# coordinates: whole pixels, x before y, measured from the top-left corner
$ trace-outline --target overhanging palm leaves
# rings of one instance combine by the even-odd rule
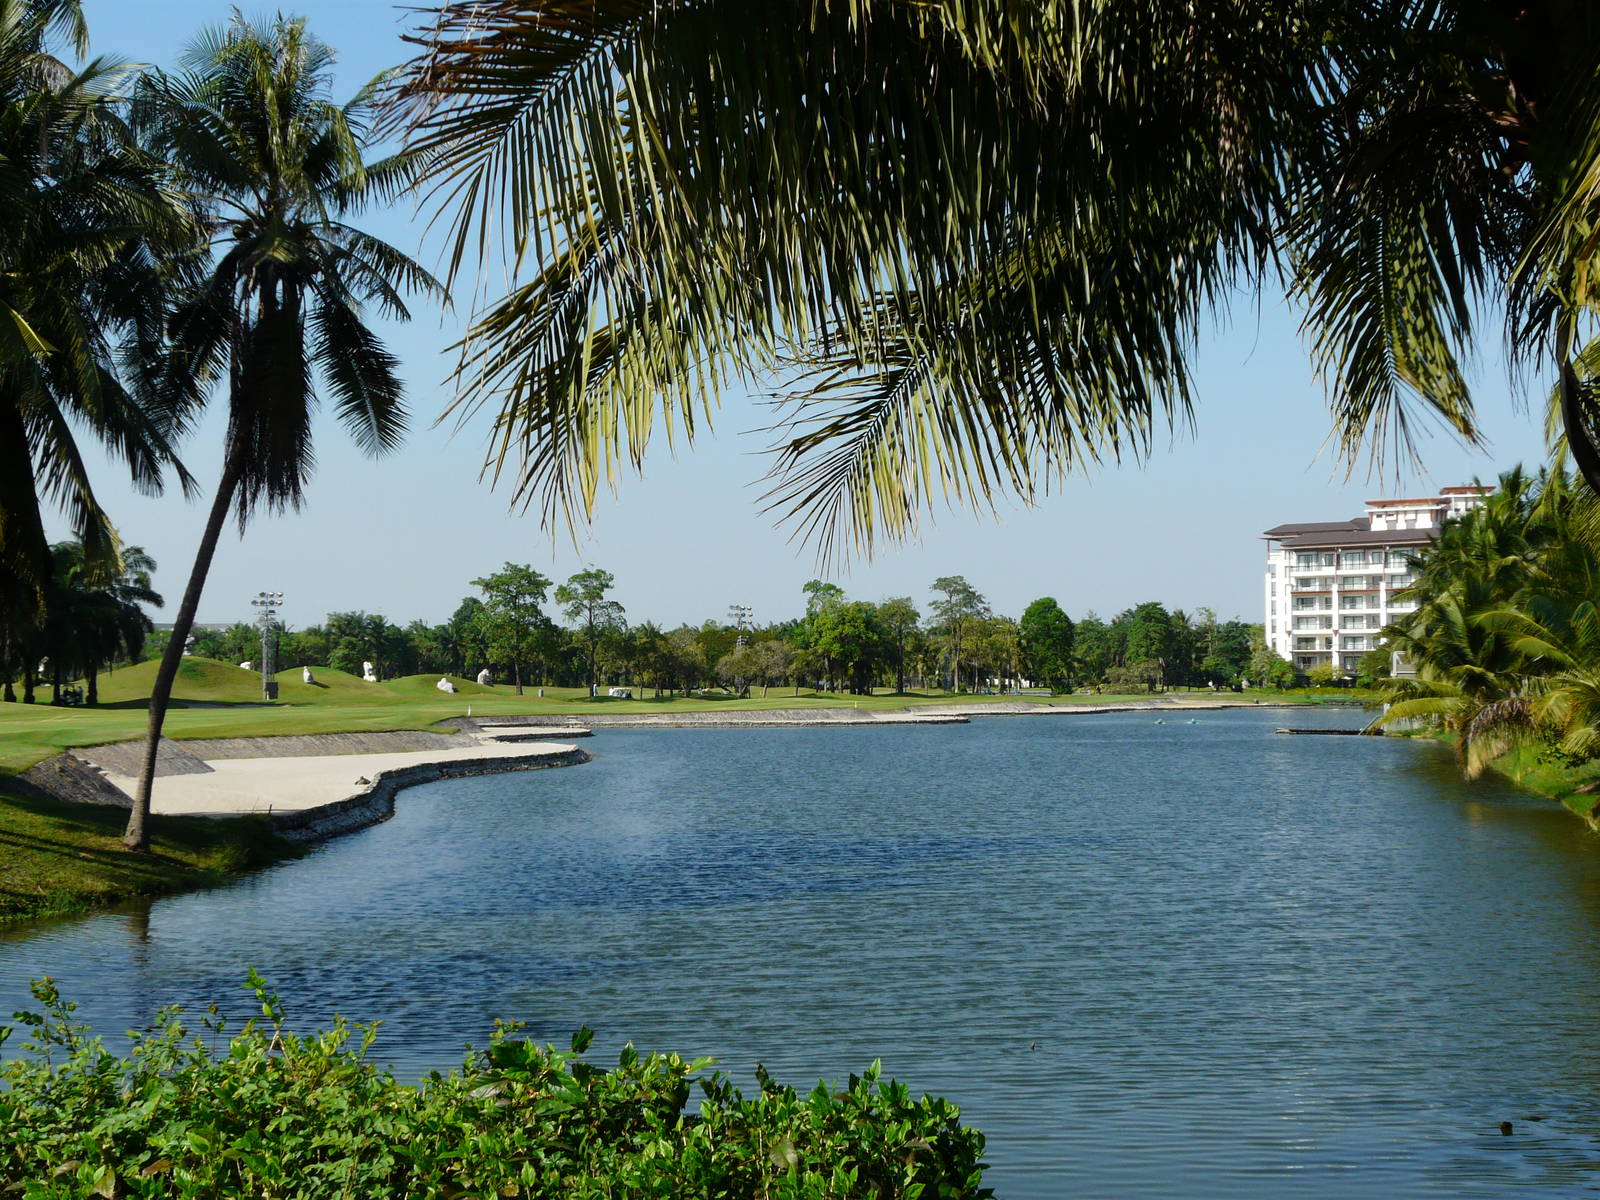
[[[1600,107],[1600,19],[1584,4],[1242,2],[1189,6],[1043,0],[1028,3],[790,0],[754,5],[725,0],[476,0],[438,7],[396,94],[452,230],[451,272],[503,265],[510,288],[488,302],[464,343],[457,414],[496,413],[490,468],[547,515],[583,519],[601,486],[640,462],[651,434],[693,438],[733,380],[784,393],[769,503],[828,551],[840,534],[860,549],[911,533],[929,504],[1033,497],[1061,473],[1104,456],[1144,454],[1159,431],[1189,416],[1188,357],[1204,317],[1233,289],[1280,279],[1301,303],[1345,451],[1404,447],[1423,412],[1470,439],[1476,430],[1463,365],[1482,306],[1509,300],[1515,347],[1546,350],[1590,300],[1562,281],[1588,279],[1600,155],[1589,130]]]

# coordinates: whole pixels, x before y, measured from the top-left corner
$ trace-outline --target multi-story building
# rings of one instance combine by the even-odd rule
[[[1266,644],[1301,670],[1329,663],[1341,674],[1354,674],[1363,655],[1378,646],[1378,632],[1396,615],[1413,610],[1415,602],[1394,597],[1414,580],[1406,560],[1429,542],[1446,520],[1462,515],[1479,505],[1492,488],[1484,486],[1443,486],[1436,497],[1368,500],[1365,516],[1345,521],[1283,524],[1263,532],[1267,545],[1264,615]]]

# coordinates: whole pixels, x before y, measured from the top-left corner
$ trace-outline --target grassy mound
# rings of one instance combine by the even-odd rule
[[[173,691],[174,702],[229,703],[262,702],[260,673],[243,670],[236,665],[206,658],[188,656],[182,659]],[[100,675],[98,682],[100,703],[142,706],[147,702],[159,665],[157,661],[152,660]]]
[[[417,674],[385,681],[381,686],[400,696],[411,698],[421,695],[445,695],[436,688],[440,676],[436,674]],[[486,687],[470,680],[455,676],[447,676],[454,684],[459,695],[496,695],[501,694],[508,689]]]
[[[264,817],[223,818],[153,816],[150,853],[132,854],[121,843],[128,812],[119,808],[54,802],[5,795],[0,783],[0,925],[50,915],[70,914],[135,897],[175,892],[229,881],[240,872],[300,854],[300,849],[273,836]]]
[[[275,677],[279,683],[279,700],[286,703],[379,704],[392,702],[395,698],[380,685],[366,682],[356,675],[326,667],[312,665],[314,682],[308,685],[303,682],[302,668],[296,667],[279,672]]]

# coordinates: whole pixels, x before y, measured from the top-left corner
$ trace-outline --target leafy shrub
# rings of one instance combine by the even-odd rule
[[[1336,668],[1330,663],[1319,663],[1309,668],[1305,673],[1308,684],[1313,687],[1327,687],[1335,683],[1340,677]]]
[[[612,1071],[581,1060],[592,1034],[581,1030],[566,1051],[520,1039],[513,1025],[497,1024],[489,1046],[451,1074],[432,1073],[414,1088],[367,1061],[377,1029],[336,1020],[331,1029],[304,1038],[287,1030],[280,1002],[253,971],[249,979],[262,1013],[229,1037],[214,1006],[202,1019],[203,1033],[191,1038],[177,1009],[163,1010],[150,1033],[136,1034],[128,1057],[113,1055],[81,1024],[48,978],[32,988],[45,1012],[15,1014],[30,1032],[23,1057],[0,1068],[0,1192],[32,1200],[143,1197],[225,1200],[248,1197],[371,1198],[559,1197],[572,1200],[624,1197],[767,1197],[794,1200],[872,1196],[958,1200],[991,1196],[981,1184],[983,1135],[961,1125],[956,1107],[881,1079],[877,1063],[838,1092],[821,1085],[803,1096],[758,1070],[759,1096],[748,1100],[720,1074],[699,1075],[712,1062],[624,1049]]]

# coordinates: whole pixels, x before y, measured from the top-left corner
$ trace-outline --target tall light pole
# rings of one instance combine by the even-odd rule
[[[735,649],[742,649],[745,644],[745,635],[747,628],[750,628],[753,611],[750,607],[736,604],[729,607],[729,614],[736,630],[736,644]]]
[[[260,633],[261,651],[262,694],[264,700],[273,701],[277,699],[278,686],[275,678],[276,612],[283,604],[283,593],[262,591],[250,603],[259,611],[255,623]]]

